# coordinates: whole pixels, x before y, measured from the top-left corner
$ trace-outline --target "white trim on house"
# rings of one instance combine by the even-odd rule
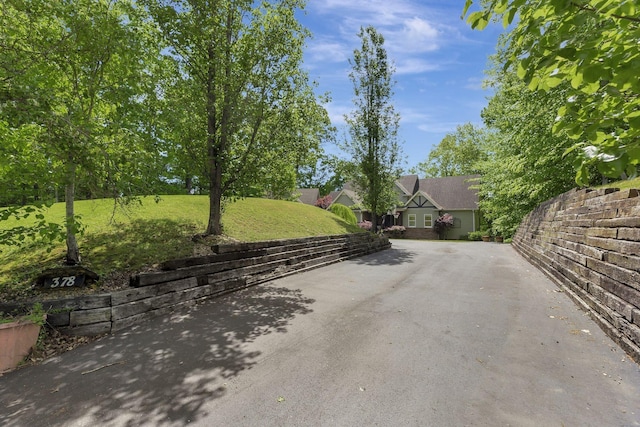
[[[417,226],[417,214],[408,214],[407,221],[407,227],[410,228],[416,228]],[[413,225],[411,225],[412,221],[413,221]],[[413,216],[413,219],[412,218]]]
[[[423,228],[433,228],[433,215],[431,214],[424,214],[423,219]],[[429,219],[429,224],[427,227],[427,216]]]
[[[407,196],[411,196],[413,194],[407,190],[398,180],[394,181],[394,182],[396,186],[397,187],[401,190],[403,194]]]
[[[420,196],[425,198],[428,202],[438,210],[443,210],[443,207],[433,201],[431,197],[426,193],[422,191],[417,191],[405,204],[406,207],[411,207],[410,204],[415,198],[420,197]],[[418,203],[416,203],[417,207],[423,207]]]

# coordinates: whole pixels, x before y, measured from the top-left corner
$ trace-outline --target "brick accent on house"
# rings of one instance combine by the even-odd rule
[[[430,228],[406,228],[403,237],[410,239],[424,239],[435,240],[439,239],[439,234]]]
[[[525,218],[519,227],[513,239],[514,248],[560,286],[575,303],[589,313],[599,326],[636,361],[640,364],[640,203],[639,190],[598,189],[571,190],[542,204]]]

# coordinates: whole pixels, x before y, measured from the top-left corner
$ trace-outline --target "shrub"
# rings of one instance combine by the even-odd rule
[[[364,229],[368,231],[371,231],[372,227],[372,225],[371,221],[362,221],[357,224],[359,227]]]
[[[357,223],[357,219],[355,215],[352,210],[348,207],[342,204],[335,203],[330,206],[329,210],[334,214],[339,217],[345,220],[347,223],[355,225]]]
[[[468,235],[468,239],[472,241],[478,241],[482,240],[482,236],[486,234],[485,233],[484,231],[475,231],[473,232],[469,232]]]
[[[454,226],[454,217],[450,214],[446,213],[441,216],[437,218],[434,224],[434,229],[439,235],[442,240],[446,233],[446,231]]]
[[[403,237],[406,229],[404,226],[396,225],[392,226],[384,229],[383,232],[384,233],[389,236],[394,238]]]
[[[320,198],[315,202],[315,206],[324,209],[328,209],[332,202],[332,199],[330,195],[326,195],[326,196]]]
[[[446,213],[436,219],[434,226],[435,230],[437,231],[446,230],[453,227],[454,225],[454,217],[450,214]]]

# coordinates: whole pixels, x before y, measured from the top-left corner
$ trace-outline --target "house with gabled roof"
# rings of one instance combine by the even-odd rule
[[[406,227],[405,237],[423,239],[438,239],[439,235],[434,229],[435,220],[446,213],[451,214],[454,218],[454,227],[448,230],[445,237],[449,239],[455,239],[466,238],[469,232],[478,231],[480,224],[480,214],[478,208],[478,191],[472,188],[479,176],[475,175],[419,179],[418,175],[405,175],[395,180],[395,190],[398,196],[398,202],[396,208],[384,217],[384,227],[399,225]],[[370,214],[362,208],[360,199],[355,188],[350,184],[339,191],[332,193],[332,203],[340,203],[353,208],[359,221],[371,218]]]
[[[320,197],[320,192],[318,188],[304,189],[300,188],[295,190],[297,195],[298,193],[298,197],[297,201],[306,204],[314,206],[317,201]]]
[[[476,189],[472,188],[479,176],[474,174],[469,176],[459,176],[419,179],[417,189],[411,197],[400,210],[400,215],[397,215],[396,225],[402,225],[406,228],[405,235],[410,238],[430,238],[435,239],[440,238],[434,228],[435,220],[446,213],[451,214],[454,218],[454,226],[447,231],[446,238],[451,239],[465,238],[469,232],[478,231],[480,224],[480,214],[478,208],[478,193]]]

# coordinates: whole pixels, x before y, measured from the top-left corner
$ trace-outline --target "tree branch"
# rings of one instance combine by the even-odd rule
[[[597,14],[602,15],[602,12],[594,8],[594,7],[583,4],[579,4],[575,2],[572,2],[572,5],[583,11],[591,12]],[[640,23],[640,18],[633,17],[629,16],[624,16],[616,14],[612,14],[611,16],[618,19],[632,21],[630,22]]]

